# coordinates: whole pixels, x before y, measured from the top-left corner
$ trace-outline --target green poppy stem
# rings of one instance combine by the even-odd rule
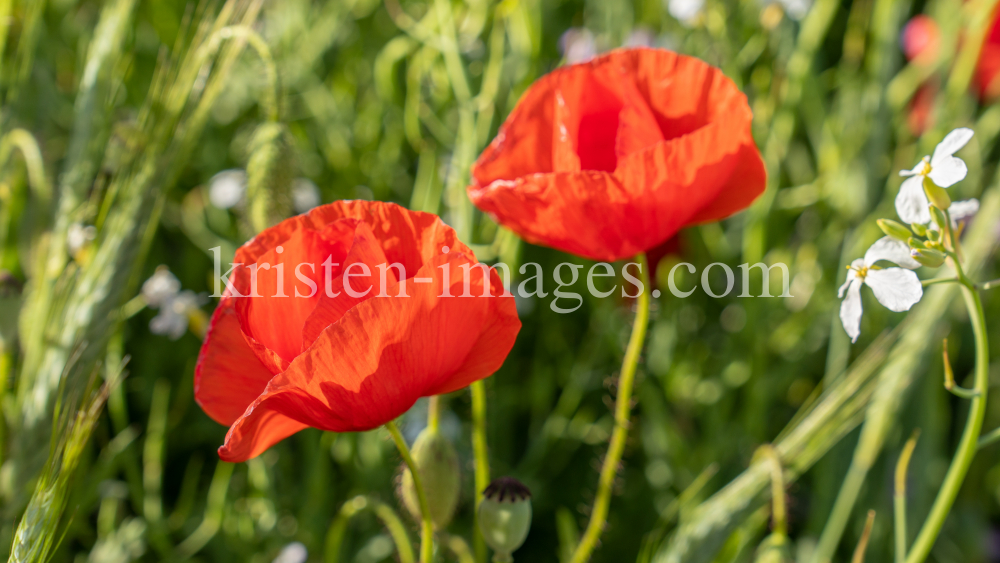
[[[427,425],[430,430],[436,432],[439,430],[440,424],[441,399],[439,395],[434,395],[428,398],[428,412]]]
[[[428,502],[420,473],[414,461],[407,445],[395,422],[391,421],[384,425],[389,432],[401,456],[409,469],[413,479],[414,488],[417,494],[421,515],[421,541],[419,563],[431,563],[433,556],[433,529]]]
[[[487,555],[486,544],[479,526],[479,504],[482,499],[482,494],[490,482],[490,471],[487,446],[486,419],[486,396],[485,383],[481,379],[470,385],[472,409],[472,440],[474,459],[474,477],[476,508],[474,516],[473,549],[477,563],[485,563]]]
[[[615,412],[615,422],[608,451],[603,462],[599,478],[598,489],[587,527],[571,558],[569,563],[587,563],[605,527],[614,483],[625,447],[630,421],[632,394],[637,366],[644,341],[649,318],[649,294],[650,288],[648,269],[648,262],[645,254],[639,254],[636,259],[640,266],[640,278],[642,288],[636,299],[636,313],[630,338],[625,353],[618,384]]]

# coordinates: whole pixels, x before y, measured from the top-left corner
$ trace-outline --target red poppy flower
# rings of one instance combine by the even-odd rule
[[[638,48],[615,51],[586,63],[564,67],[540,79],[525,93],[492,142],[475,163],[468,192],[474,204],[530,242],[546,245],[588,258],[613,261],[653,248],[686,226],[721,219],[747,207],[765,188],[766,173],[750,132],[752,116],[745,97],[721,71],[701,61],[664,50]]]
[[[195,371],[195,397],[208,416],[230,428],[219,454],[225,461],[242,461],[256,456],[277,442],[307,426],[338,432],[369,430],[392,420],[408,410],[419,397],[453,392],[495,372],[505,360],[520,327],[513,299],[494,270],[487,281],[473,254],[437,216],[407,210],[390,203],[353,201],[324,205],[265,230],[237,251],[231,283],[213,316]],[[256,283],[251,276],[251,265],[256,265]]]

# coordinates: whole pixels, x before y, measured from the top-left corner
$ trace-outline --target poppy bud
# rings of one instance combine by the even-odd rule
[[[495,479],[484,491],[482,500],[478,509],[479,525],[485,541],[495,551],[493,561],[497,563],[507,563],[513,561],[511,554],[523,544],[530,528],[532,512],[529,489],[516,479],[509,477]]]
[[[911,223],[911,230],[919,236],[924,236],[926,232],[926,228],[923,224],[917,223]]]
[[[457,453],[451,443],[439,432],[426,427],[418,436],[413,445],[411,453],[414,461],[420,472],[423,487],[426,494],[431,519],[436,529],[441,530],[445,529],[452,519],[459,499],[460,485],[460,471]],[[422,516],[411,472],[406,468],[403,473],[400,483],[399,493],[405,507],[418,522]]]
[[[951,200],[946,191],[946,190],[938,186],[929,178],[925,177],[923,181],[923,187],[928,199],[932,205],[941,209],[948,209],[951,204]]]
[[[947,223],[947,219],[943,209],[936,206],[930,206],[929,208],[931,216],[933,220],[938,226],[942,230],[946,228]]]
[[[791,563],[793,560],[790,554],[788,546],[788,539],[786,535],[782,533],[772,533],[762,541],[757,550],[754,563]]]
[[[888,219],[878,219],[877,224],[886,235],[895,239],[905,242],[912,234],[910,230],[905,226],[895,221]]]
[[[919,263],[925,266],[935,268],[940,266],[944,263],[945,256],[942,252],[931,249],[913,249],[911,252],[911,256]]]

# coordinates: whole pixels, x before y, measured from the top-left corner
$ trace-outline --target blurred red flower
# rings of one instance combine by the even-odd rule
[[[474,165],[468,192],[473,203],[528,241],[553,247],[587,258],[610,261],[629,257],[659,245],[686,226],[721,219],[747,207],[765,188],[766,171],[751,135],[752,113],[742,92],[719,70],[699,60],[663,50],[638,48],[618,50],[586,63],[564,67],[544,76],[528,89],[493,140]]]
[[[977,65],[975,83],[981,100],[991,100],[1000,96],[1000,10],[997,10],[993,17],[993,21],[984,41]]]
[[[936,59],[940,46],[940,30],[936,22],[926,15],[921,14],[912,18],[904,27],[901,37],[901,45],[907,60],[923,63],[931,63]]]
[[[434,215],[410,211],[390,203],[353,201],[324,205],[263,231],[237,251],[231,283],[214,314],[195,371],[195,398],[210,418],[231,427],[218,454],[225,461],[242,461],[256,456],[279,441],[307,426],[338,432],[369,430],[394,419],[410,408],[419,397],[453,392],[497,371],[510,350],[520,327],[512,295],[505,293],[500,277],[491,270],[487,290],[493,297],[483,298],[484,274],[471,250],[458,240],[454,231]],[[255,293],[248,266],[258,264]],[[344,272],[351,273],[345,288]]]

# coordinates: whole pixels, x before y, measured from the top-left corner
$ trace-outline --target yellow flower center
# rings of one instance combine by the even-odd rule
[[[852,266],[848,266],[847,269],[856,271],[856,277],[861,280],[864,280],[869,270],[869,266],[863,266],[859,268],[856,268]]]
[[[919,173],[919,175],[925,176],[929,174],[932,169],[929,158],[925,156],[922,160],[922,167]]]

